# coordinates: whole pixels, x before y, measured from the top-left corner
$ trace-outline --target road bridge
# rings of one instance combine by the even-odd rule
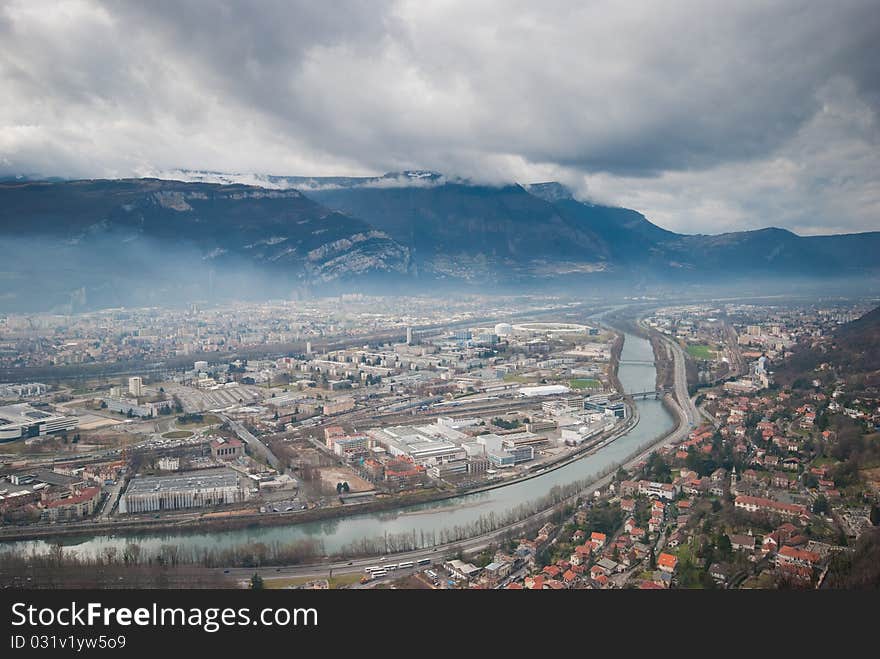
[[[627,393],[626,395],[634,399],[642,398],[643,399],[647,399],[651,397],[658,399],[665,393],[663,390],[650,390],[646,391],[631,393]]]

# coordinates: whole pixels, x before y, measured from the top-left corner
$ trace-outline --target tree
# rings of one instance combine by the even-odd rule
[[[347,481],[346,481],[342,483],[342,490],[347,493],[350,492],[350,487]]]
[[[729,558],[732,552],[732,544],[728,535],[723,533],[718,539],[716,545],[720,555],[724,556],[725,558]]]
[[[871,508],[870,515],[870,520],[872,525],[876,526],[880,525],[880,508],[877,504],[873,504]]]
[[[123,560],[125,564],[130,565],[128,564],[134,565],[138,564],[141,556],[141,548],[139,544],[135,543],[128,543],[123,550]]]
[[[254,573],[250,581],[250,588],[256,590],[264,588],[264,583],[262,577],[258,573]]]
[[[824,495],[820,494],[816,499],[813,505],[813,513],[818,514],[824,514],[828,512],[829,507],[827,498]]]

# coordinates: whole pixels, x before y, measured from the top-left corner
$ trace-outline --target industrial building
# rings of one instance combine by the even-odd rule
[[[18,404],[0,407],[0,443],[17,439],[35,437],[74,429],[78,424],[78,418],[33,407],[26,403]]]
[[[22,384],[6,384],[0,385],[0,398],[29,398],[41,396],[48,391],[48,386],[42,383],[24,383]]]
[[[519,387],[518,393],[522,396],[527,397],[535,397],[557,395],[564,394],[570,392],[570,387],[563,385],[540,385],[538,386]]]
[[[246,490],[241,487],[239,474],[230,469],[223,468],[214,470],[203,470],[169,476],[143,477],[133,479],[124,494],[119,498],[119,513],[135,513],[205,507],[237,503],[246,499]]]
[[[140,404],[135,400],[128,398],[118,398],[108,397],[102,399],[105,405],[107,410],[123,414],[146,418],[158,416],[164,410],[170,410],[173,405],[173,401],[169,400],[154,402],[147,402]]]
[[[418,464],[435,464],[439,462],[465,459],[466,453],[459,444],[469,437],[456,429],[438,423],[433,425],[413,426],[399,426],[372,430],[368,432],[375,444],[382,447],[393,457],[409,456]]]

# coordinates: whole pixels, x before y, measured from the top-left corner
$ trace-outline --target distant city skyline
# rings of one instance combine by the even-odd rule
[[[419,3],[407,1],[318,3],[284,2],[149,5],[79,0],[51,3],[10,0],[0,10],[0,176],[23,174],[86,178],[146,176],[178,168],[283,175],[372,175],[407,169],[428,169],[483,183],[561,181],[583,199],[636,209],[662,227],[685,233],[717,233],[777,226],[805,235],[880,230],[880,45],[880,11],[868,0],[829,4],[791,1],[710,6],[705,3]]]

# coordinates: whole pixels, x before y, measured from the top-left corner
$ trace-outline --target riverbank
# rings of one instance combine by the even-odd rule
[[[518,477],[445,492],[434,490],[371,500],[339,506],[267,514],[255,512],[217,517],[207,513],[202,517],[179,519],[171,517],[126,520],[118,517],[108,522],[83,522],[60,526],[0,528],[0,543],[44,539],[74,538],[100,534],[118,534],[151,535],[166,532],[197,534],[212,531],[227,531],[265,527],[292,525],[331,520],[355,515],[384,512],[481,493],[518,484],[545,475],[591,455],[623,436],[637,426],[640,418],[637,406],[626,396],[627,417],[622,424],[572,452],[553,459]],[[623,386],[616,377],[624,341],[624,333],[618,333],[612,352],[612,381],[619,392],[623,392]]]
[[[146,552],[156,553],[166,546],[179,546],[182,551],[216,552],[220,548],[248,547],[257,544],[284,546],[304,540],[320,542],[326,555],[366,547],[382,546],[382,534],[391,542],[393,537],[412,538],[408,543],[396,543],[399,552],[409,545],[430,547],[479,535],[481,526],[494,527],[499,521],[518,518],[519,514],[534,511],[533,505],[558,488],[568,491],[572,483],[583,489],[603,474],[612,472],[636,451],[651,450],[679,421],[670,415],[660,401],[649,400],[640,403],[627,425],[617,429],[615,436],[577,455],[569,455],[553,467],[525,475],[515,481],[487,484],[478,492],[446,492],[439,498],[436,492],[422,498],[365,502],[333,511],[334,518],[318,520],[290,519],[284,514],[273,515],[272,525],[264,516],[257,525],[244,518],[234,521],[237,529],[230,529],[230,519],[223,520],[222,528],[206,530],[205,520],[199,520],[200,526],[185,528],[180,525],[169,528],[164,534],[155,526],[137,531],[143,535],[136,539]],[[632,392],[652,387],[657,371],[644,360],[651,360],[652,346],[638,337],[627,338],[623,353],[624,363],[620,368],[621,382]],[[63,544],[83,556],[98,554],[111,547],[121,548],[136,540],[116,525],[103,534],[94,527],[82,525]],[[10,543],[12,550],[43,553],[51,549],[47,541]],[[326,511],[308,511],[313,515],[327,515]]]
[[[465,489],[443,492],[429,491],[378,499],[328,508],[272,513],[257,513],[233,514],[222,517],[209,517],[210,512],[203,517],[180,520],[164,518],[98,522],[93,521],[57,526],[5,528],[0,529],[0,543],[41,539],[72,538],[102,534],[119,534],[150,535],[165,532],[183,533],[187,532],[196,533],[301,524],[355,515],[384,512],[476,494],[514,485],[546,474],[589,456],[631,430],[638,422],[639,416],[636,410],[620,428],[575,452],[548,463],[536,470],[515,478]]]

